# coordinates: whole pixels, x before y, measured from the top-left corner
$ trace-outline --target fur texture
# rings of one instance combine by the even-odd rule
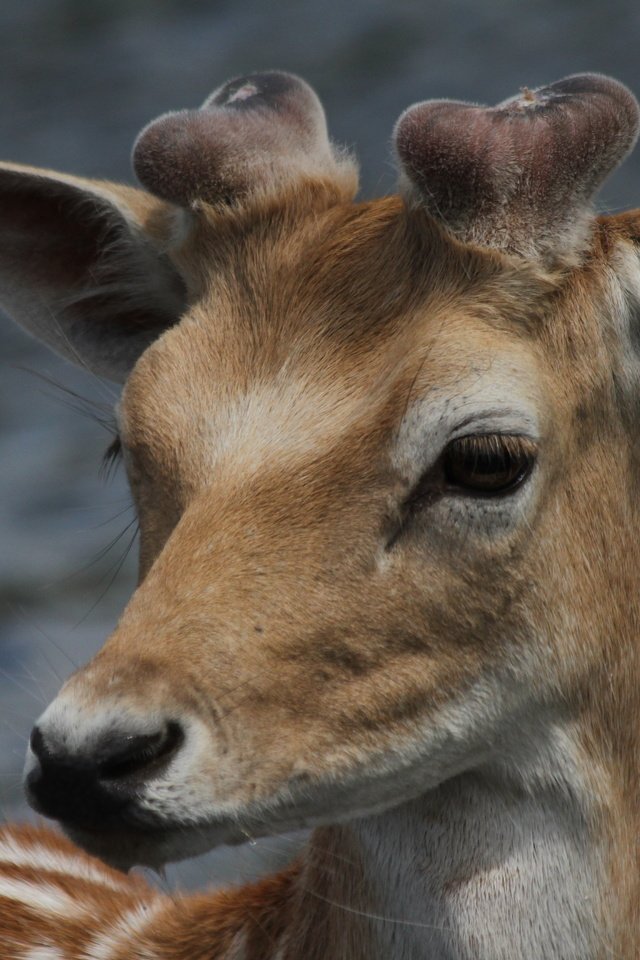
[[[122,447],[141,526],[140,585],[101,653],[74,675],[41,718],[26,767],[30,794],[85,849],[120,867],[178,859],[219,843],[306,826],[315,828],[302,863],[256,887],[169,901],[89,860],[57,839],[9,828],[0,841],[0,937],[11,960],[30,950],[58,950],[67,959],[384,960],[635,957],[640,933],[638,678],[638,529],[639,215],[585,219],[566,192],[528,221],[532,242],[506,254],[504,236],[524,229],[508,203],[501,224],[472,197],[474,234],[452,233],[450,219],[398,196],[355,205],[327,169],[236,195],[233,203],[185,199],[182,211],[142,192],[125,194],[143,238],[178,278],[186,302],[180,318],[161,317],[152,344],[137,340],[119,369],[128,375],[118,412]],[[573,79],[542,97],[561,96],[561,110],[603,113],[602,96],[630,103],[611,82]],[[117,329],[88,319],[69,328],[87,363],[96,366]],[[169,724],[181,733],[152,765],[135,756],[135,777],[120,759],[127,742],[165,743]],[[258,80],[235,81],[215,107],[249,115]],[[550,204],[550,174],[532,166],[537,188],[514,187],[525,207],[535,193]],[[19,189],[31,181],[33,210],[42,200],[41,175],[24,170]],[[579,220],[581,241],[564,256],[567,225]],[[597,150],[581,198],[607,166]],[[518,481],[486,492],[482,484],[512,472]],[[64,788],[83,777],[83,809]],[[28,886],[42,883],[41,910],[30,901]],[[607,164],[623,154],[616,126]],[[86,190],[118,197],[120,188],[94,184]],[[33,284],[12,262],[12,284]],[[460,439],[479,456],[459,460]],[[98,898],[95,924],[86,918]],[[55,911],[66,918],[56,934]]]

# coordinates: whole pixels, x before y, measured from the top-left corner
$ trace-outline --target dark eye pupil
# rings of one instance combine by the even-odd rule
[[[473,493],[494,494],[504,493],[516,487],[528,473],[533,461],[532,454],[521,437],[495,435],[465,437],[452,441],[446,449],[444,459],[444,468],[445,480],[448,485]]]

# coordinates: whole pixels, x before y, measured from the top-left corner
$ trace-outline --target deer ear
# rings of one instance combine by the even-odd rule
[[[185,297],[182,281],[162,250],[165,237],[169,237],[171,212],[167,205],[138,190],[15,165],[0,164],[0,304],[14,320],[65,357],[111,379],[122,381],[148,344],[181,316]]]
[[[600,75],[575,75],[535,91],[526,90],[493,108],[448,101],[429,101],[412,106],[401,117],[395,129],[395,143],[409,195],[462,240],[542,259],[569,258],[583,245],[591,217],[591,200],[602,182],[632,148],[638,135],[639,107],[631,92],[619,82]]]
[[[280,71],[246,75],[229,82],[213,93],[199,109],[167,114],[154,121],[143,130],[134,146],[133,159],[134,168],[141,183],[157,196],[184,207],[201,200],[211,204],[229,204],[255,193],[273,193],[304,181],[319,180],[331,183],[338,193],[351,199],[357,188],[357,172],[353,161],[334,147],[329,140],[324,111],[314,91],[300,78]]]

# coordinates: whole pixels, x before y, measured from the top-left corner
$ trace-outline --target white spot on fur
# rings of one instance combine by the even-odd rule
[[[125,946],[131,949],[133,957],[135,949],[136,960],[155,960],[156,954],[143,948],[138,941],[142,933],[156,914],[167,909],[167,903],[164,898],[158,898],[155,903],[138,905],[123,916],[119,917],[112,925],[94,936],[82,955],[82,960],[109,960],[120,952]]]
[[[22,960],[65,960],[63,953],[53,946],[43,945],[31,949],[23,956]]]
[[[68,918],[86,912],[87,907],[51,884],[45,883],[24,881],[0,876],[0,897],[14,901],[20,902],[35,912],[52,914],[56,916]]]
[[[39,844],[34,846],[20,844],[11,838],[0,841],[0,861],[19,867],[64,874],[66,876],[84,880],[124,893],[130,889],[129,885],[125,881],[119,882],[85,858],[62,853]]]

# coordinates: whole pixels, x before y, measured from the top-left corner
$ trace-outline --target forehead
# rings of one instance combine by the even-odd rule
[[[527,383],[532,379],[531,331],[522,308],[522,287],[516,291],[508,266],[447,244],[437,230],[420,231],[395,199],[335,211],[294,224],[273,222],[245,234],[211,240],[204,293],[181,321],[146,351],[135,368],[122,396],[121,417],[126,443],[159,448],[187,435],[208,461],[214,447],[216,456],[244,447],[253,460],[266,449],[297,455],[356,427],[368,435],[389,428],[426,392],[462,393],[473,380],[475,393],[499,371],[498,382]],[[529,291],[532,302],[540,295],[532,283]]]

